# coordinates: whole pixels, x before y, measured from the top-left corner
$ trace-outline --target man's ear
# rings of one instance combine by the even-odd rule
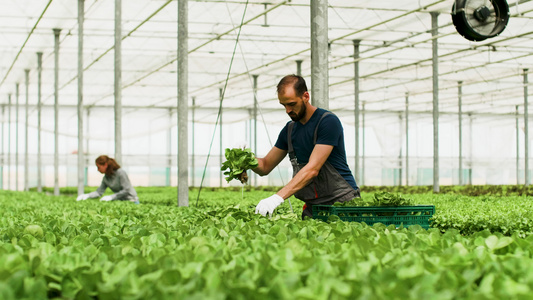
[[[304,101],[305,102],[309,102],[310,99],[310,95],[308,91],[305,91],[302,96],[302,97]]]

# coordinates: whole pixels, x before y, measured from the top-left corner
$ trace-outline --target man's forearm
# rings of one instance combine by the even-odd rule
[[[284,199],[288,198],[306,186],[314,178],[318,175],[318,171],[311,168],[305,168],[305,167],[297,173],[287,184],[276,194],[280,195]]]
[[[252,169],[252,171],[261,176],[264,176],[269,174],[271,172],[266,172],[265,167],[265,162],[264,158],[257,158],[258,162],[258,166],[256,168]]]

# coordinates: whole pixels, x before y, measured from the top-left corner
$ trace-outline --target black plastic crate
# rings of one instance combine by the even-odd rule
[[[436,211],[434,205],[399,206],[369,206],[365,207],[351,206],[314,205],[313,206],[313,218],[327,221],[331,215],[338,216],[342,221],[364,222],[369,225],[380,223],[387,225],[393,224],[397,226],[403,225],[405,227],[412,225],[419,225],[427,230],[431,226],[430,219]]]

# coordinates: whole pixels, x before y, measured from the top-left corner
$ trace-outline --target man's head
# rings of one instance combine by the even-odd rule
[[[277,86],[278,97],[280,104],[284,106],[289,117],[295,122],[305,118],[310,97],[307,88],[305,81],[301,76],[295,75],[287,75],[281,79]]]
[[[277,86],[277,93],[280,94],[286,87],[290,87],[291,86],[294,88],[296,96],[302,96],[305,92],[309,92],[308,91],[305,80],[300,76],[292,74],[293,75],[287,75],[283,77],[280,81]]]

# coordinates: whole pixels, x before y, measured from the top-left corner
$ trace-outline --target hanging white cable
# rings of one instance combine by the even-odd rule
[[[265,130],[270,146],[271,147],[273,147],[273,145],[267,126],[266,128],[266,123],[261,108],[259,104],[259,101],[257,101],[257,107],[263,123]],[[253,87],[253,80],[248,67],[242,48],[238,42],[237,40],[238,45],[241,55],[243,63],[244,63],[250,84]],[[277,168],[280,179],[282,183],[282,185],[285,185],[281,172],[280,168]],[[257,92],[254,88],[252,88],[252,90],[255,99],[258,99]],[[290,208],[292,213],[294,213],[294,211],[289,197],[288,199]],[[233,21],[232,24],[233,26]]]
[[[230,62],[223,90],[222,91],[217,118],[215,124],[215,126],[211,140],[207,157],[203,172],[198,194],[196,202],[196,206],[198,206],[198,201],[200,196],[207,167],[210,156],[213,143],[218,123],[219,122],[222,109],[222,106],[224,98],[232,67],[234,59],[237,46],[244,22],[244,20],[248,6],[249,0],[246,0],[245,6],[241,20],[235,44]],[[222,130],[222,128],[219,129]]]

